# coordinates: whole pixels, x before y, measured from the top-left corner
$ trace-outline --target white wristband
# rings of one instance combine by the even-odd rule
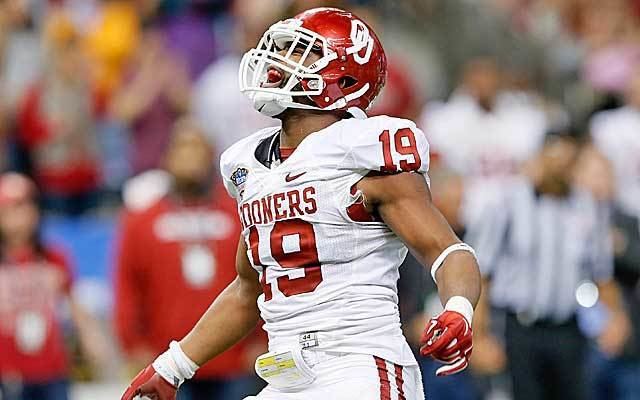
[[[454,311],[462,314],[471,326],[474,310],[472,305],[468,299],[462,296],[454,296],[449,299],[444,307],[445,311]]]
[[[176,387],[178,387],[187,379],[192,378],[199,367],[196,363],[191,360],[182,350],[177,341],[172,341],[167,351],[162,354],[154,361],[152,365],[155,371],[164,379]]]
[[[452,252],[457,251],[465,251],[470,252],[476,259],[476,255],[474,249],[466,243],[458,243],[451,245],[444,250],[433,263],[431,269],[431,275],[433,280],[437,285],[436,277],[436,273],[438,269],[442,266],[447,256],[449,256]]]

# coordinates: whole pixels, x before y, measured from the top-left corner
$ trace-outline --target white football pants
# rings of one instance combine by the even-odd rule
[[[278,389],[268,386],[257,395],[248,397],[243,400],[424,400],[425,398],[419,366],[400,366],[371,355],[338,353],[321,353],[317,363],[312,360],[314,352],[303,351],[304,357],[309,363],[316,375],[316,379],[308,386],[295,389]]]

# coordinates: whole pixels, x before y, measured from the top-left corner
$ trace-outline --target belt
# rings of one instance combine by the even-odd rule
[[[347,353],[331,351],[325,351],[318,348],[323,339],[327,340],[327,335],[319,332],[305,332],[299,334],[275,339],[269,346],[271,351],[282,351],[293,348],[301,348],[301,354],[305,361],[309,366],[313,366],[322,362],[345,355]]]
[[[348,353],[337,352],[325,351],[314,349],[308,349],[302,350],[302,356],[306,363],[311,367],[326,361],[339,357],[346,355]]]

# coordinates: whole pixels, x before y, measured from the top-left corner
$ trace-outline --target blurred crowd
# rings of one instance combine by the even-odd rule
[[[434,201],[458,235],[476,247],[485,279],[483,296],[474,324],[476,336],[471,368],[462,375],[435,379],[433,362],[421,359],[427,397],[435,400],[640,399],[640,0],[0,0],[0,181],[0,400],[66,399],[73,382],[124,380],[164,350],[170,340],[183,336],[233,276],[239,227],[234,205],[220,186],[216,161],[226,147],[257,129],[279,123],[256,112],[238,90],[237,72],[243,52],[254,46],[269,24],[315,6],[347,7],[368,22],[381,37],[389,59],[388,85],[369,113],[414,119],[425,132],[431,144],[432,165],[430,175]],[[181,392],[181,400],[234,399],[256,392],[260,386],[252,371],[254,357],[265,350],[265,335],[259,328],[250,337],[206,367]],[[408,258],[401,274],[400,307],[408,338],[415,346],[427,316],[439,311],[434,288],[423,268]]]

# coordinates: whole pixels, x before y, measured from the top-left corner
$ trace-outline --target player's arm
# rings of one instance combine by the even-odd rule
[[[246,245],[242,237],[239,243],[236,261],[238,276],[216,299],[194,327],[180,342],[172,342],[168,351],[161,355],[135,378],[123,396],[122,400],[131,400],[137,395],[147,395],[159,400],[174,400],[178,386],[185,380],[192,377],[200,365],[220,354],[239,341],[254,329],[259,319],[259,312],[256,301],[262,291],[257,274],[252,268],[247,257]]]
[[[388,226],[404,241],[421,263],[429,268],[445,250],[456,243],[461,243],[444,218],[432,203],[429,189],[422,175],[415,173],[400,173],[391,175],[384,175],[368,177],[359,182],[358,187],[365,195],[365,203],[370,212],[377,211]],[[454,296],[464,296],[475,307],[480,295],[481,281],[478,265],[473,254],[468,251],[456,251],[449,254],[435,273],[439,294],[443,305]]]
[[[454,373],[466,368],[471,350],[471,322],[474,308],[478,301],[481,291],[481,278],[477,262],[471,248],[461,243],[444,218],[432,203],[430,192],[423,175],[416,173],[401,173],[397,174],[366,177],[358,183],[358,189],[362,191],[366,206],[370,212],[377,212],[388,226],[404,241],[423,265],[431,267],[431,272],[437,284],[440,297],[446,312],[431,320],[423,337],[423,347],[420,352],[424,355],[431,355],[447,364],[438,371],[439,375]]]
[[[259,311],[257,305],[257,298],[262,292],[257,272],[252,268],[248,259],[245,241],[241,238],[239,243],[236,262],[238,275],[234,281],[228,286],[212,304],[192,330],[179,344],[187,356],[197,364],[201,365],[225,351],[255,329],[259,318]]]

